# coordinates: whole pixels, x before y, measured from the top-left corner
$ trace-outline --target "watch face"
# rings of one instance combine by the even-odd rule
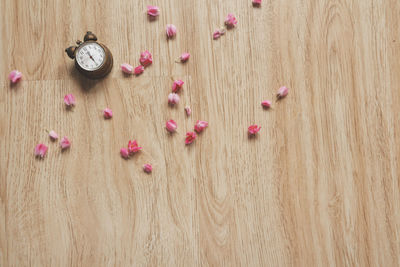
[[[94,71],[100,68],[103,64],[105,60],[105,52],[103,48],[97,43],[93,42],[89,42],[89,43],[84,44],[80,47],[79,47],[77,52],[76,55],[76,60],[80,67],[85,70],[90,71]]]

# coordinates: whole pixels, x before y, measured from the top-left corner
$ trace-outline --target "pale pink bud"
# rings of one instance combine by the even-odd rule
[[[271,104],[271,101],[267,100],[265,100],[261,102],[261,105],[265,108],[267,109],[270,108]]]
[[[201,133],[208,125],[208,122],[199,120],[198,119],[194,127],[194,128],[197,133]]]
[[[225,24],[228,28],[232,28],[233,27],[237,24],[237,20],[233,14],[229,13],[225,20]]]
[[[170,93],[168,96],[168,102],[170,105],[174,105],[178,103],[180,99],[179,95],[175,93]]]
[[[192,112],[190,107],[188,106],[186,106],[185,109],[186,115],[189,116],[191,115],[191,111]]]
[[[260,6],[262,1],[263,0],[253,0],[252,2],[254,6]]]
[[[67,137],[63,137],[60,143],[60,145],[62,149],[66,149],[70,147],[71,146],[71,142],[70,141]]]
[[[156,17],[158,16],[160,11],[159,7],[155,6],[153,6],[149,5],[148,7],[147,5],[147,14],[151,17]]]
[[[135,75],[139,75],[143,73],[144,71],[144,67],[142,65],[138,65],[140,66],[135,67],[134,72]]]
[[[289,89],[285,86],[281,86],[283,87],[279,88],[277,95],[277,98],[280,99],[286,97],[288,94]]]
[[[216,40],[220,38],[221,36],[225,34],[225,30],[223,29],[218,29],[214,31],[213,35],[213,39]]]
[[[75,97],[71,94],[67,94],[66,96],[65,94],[64,101],[64,102],[68,107],[73,106],[74,106],[76,102]]]
[[[109,119],[112,118],[113,114],[112,110],[110,108],[106,108],[103,110],[103,114],[105,119]]]
[[[180,57],[181,62],[186,62],[190,57],[190,53],[184,52],[186,53],[183,53]]]
[[[49,133],[49,136],[53,141],[58,139],[58,134],[53,130],[52,129]]]
[[[122,72],[128,74],[132,74],[133,72],[133,66],[131,66],[131,65],[127,63],[123,63],[122,65],[121,63],[121,68]]]
[[[42,144],[38,144],[35,148],[35,156],[38,157],[42,158],[46,155],[48,148],[46,145]]]
[[[12,70],[14,71],[11,71],[8,77],[11,82],[13,83],[17,83],[22,77],[22,73],[17,70]]]
[[[167,24],[166,29],[166,34],[168,38],[172,38],[176,35],[177,31],[177,29],[175,25],[171,24]]]
[[[185,144],[188,145],[192,143],[193,143],[197,136],[195,132],[188,132],[186,133]]]
[[[147,50],[143,52],[140,55],[140,60],[139,60],[142,66],[143,65],[145,67],[150,66],[148,65],[152,64],[152,54],[148,51]]]
[[[254,135],[258,133],[260,131],[261,127],[257,127],[259,126],[255,124],[253,125],[252,125],[248,127],[248,131],[249,135]]]
[[[144,172],[149,173],[151,173],[153,168],[151,164],[144,164],[143,167]]]
[[[166,123],[166,129],[171,133],[175,132],[177,128],[177,125],[175,121],[173,120],[168,120]]]
[[[129,153],[127,148],[121,148],[120,151],[121,156],[125,159],[128,159],[129,157]]]
[[[173,83],[172,87],[172,91],[175,92],[179,91],[182,87],[184,83],[182,80],[175,80]]]
[[[143,147],[139,147],[137,141],[135,140],[131,141],[130,139],[128,145],[128,150],[129,154],[132,154],[137,152],[143,149],[141,148]]]

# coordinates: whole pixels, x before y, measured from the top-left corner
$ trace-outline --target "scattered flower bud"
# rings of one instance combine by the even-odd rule
[[[281,86],[283,87],[279,88],[277,95],[277,98],[280,99],[286,97],[288,94],[289,89],[285,86]]]
[[[125,159],[128,159],[129,157],[129,153],[127,148],[121,148],[120,151],[121,156]]]
[[[213,35],[213,39],[216,40],[220,38],[221,36],[225,34],[225,29],[218,29],[214,31]]]
[[[262,1],[263,0],[253,0],[252,2],[253,6],[260,6]]]
[[[267,100],[265,100],[261,102],[261,105],[265,108],[267,109],[270,108],[271,104],[271,101]]]
[[[128,74],[132,74],[133,72],[133,66],[131,66],[131,65],[127,63],[123,63],[122,65],[121,63],[121,68],[122,72]]]
[[[173,120],[168,120],[166,123],[166,129],[171,133],[175,132],[177,128],[177,125],[175,121]]]
[[[181,62],[185,62],[190,58],[190,54],[186,52],[184,53],[180,56],[180,58]]]
[[[191,111],[192,112],[190,107],[188,106],[186,106],[185,109],[186,115],[189,116],[191,115]]]
[[[188,145],[192,143],[193,143],[197,136],[195,132],[188,132],[186,133],[185,144]]]
[[[248,131],[249,135],[254,135],[258,133],[260,130],[262,128],[257,126],[259,125],[252,125],[248,127]]]
[[[148,7],[147,5],[147,12],[148,16],[152,17],[153,18],[157,17],[159,15],[160,11],[159,7],[155,6],[153,6],[149,5]]]
[[[166,29],[166,34],[168,38],[172,38],[176,35],[177,29],[175,25],[171,24],[167,24]]]
[[[128,151],[130,155],[139,151],[142,150],[142,147],[139,147],[136,140],[131,141],[131,139],[128,144]]]
[[[178,103],[180,99],[179,95],[175,93],[170,93],[168,96],[168,102],[170,105],[174,105]]]
[[[144,67],[142,65],[138,65],[140,66],[135,67],[134,72],[135,75],[139,75],[143,73],[144,71]]]
[[[8,77],[11,82],[13,83],[17,83],[22,77],[22,73],[17,70],[12,70],[14,71],[11,71]]]
[[[184,83],[182,80],[175,80],[173,83],[172,87],[172,91],[175,93],[181,89]]]
[[[58,139],[58,134],[53,130],[52,129],[49,133],[49,137],[50,137],[52,141],[53,139],[53,141]]]
[[[144,172],[149,173],[151,173],[153,168],[151,164],[144,164],[143,167]]]
[[[237,20],[233,14],[229,13],[225,20],[225,25],[229,28],[235,27],[236,23],[237,25]]]
[[[145,67],[150,66],[148,65],[152,64],[152,54],[148,51],[147,50],[143,52],[140,55],[140,60],[139,60],[142,66],[143,65]]]
[[[35,148],[35,156],[37,157],[44,158],[45,154],[46,155],[48,148],[46,145],[42,144],[38,144]]]
[[[71,142],[70,141],[67,137],[63,137],[60,143],[60,145],[62,149],[66,149],[70,147],[71,146]]]
[[[106,108],[103,110],[103,114],[105,119],[109,119],[112,118],[113,114],[112,110],[110,108]]]
[[[66,107],[74,106],[76,102],[75,98],[72,94],[69,94],[65,95],[64,99],[64,103],[68,106]]]
[[[208,125],[208,122],[199,120],[198,119],[194,127],[194,128],[197,133],[201,133]]]

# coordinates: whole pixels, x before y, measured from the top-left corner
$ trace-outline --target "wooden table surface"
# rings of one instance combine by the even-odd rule
[[[0,266],[400,266],[400,126],[399,122],[400,102],[400,2],[396,0],[291,0],[263,1],[261,9],[252,7],[250,0],[155,1],[2,0],[0,7]],[[91,81],[79,75],[63,50],[82,37],[89,29],[113,52],[115,65],[110,75],[103,80]],[[124,77],[119,67],[124,61],[138,66],[139,53],[145,50],[152,51],[154,62],[140,77]],[[238,26],[216,41],[212,40],[212,31],[221,26],[229,11],[238,17]],[[209,126],[190,147],[184,145],[184,134],[192,128],[197,119],[209,121]],[[171,90],[172,78],[185,80],[180,102],[175,109],[167,106],[167,95]],[[136,139],[145,150],[126,161],[121,158],[118,151],[131,139]],[[260,101],[274,98],[277,90],[282,84],[291,88],[288,97],[273,104],[272,110],[262,110]],[[46,131],[51,129],[72,139],[72,148],[62,153],[57,142],[51,142]],[[149,21],[145,13],[147,4],[159,5],[162,13],[156,21]],[[45,160],[36,159],[33,152],[38,142],[50,146]],[[13,68],[23,72],[23,80],[12,88],[7,77]],[[178,29],[176,38],[167,42],[165,36],[166,23],[174,23]],[[178,133],[170,136],[164,128],[166,120],[173,118],[178,124]],[[67,111],[62,98],[69,93],[76,95],[77,106]],[[247,127],[254,122],[262,127],[257,138],[248,139]],[[187,64],[177,64],[173,60],[187,50],[192,56]],[[106,106],[115,111],[112,120],[104,120],[101,113]],[[153,174],[147,175],[142,170],[143,163],[153,163]],[[193,111],[191,118],[184,115],[184,105],[190,105]]]

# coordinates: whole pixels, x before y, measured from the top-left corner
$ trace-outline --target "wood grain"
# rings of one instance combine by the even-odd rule
[[[400,63],[399,26],[400,2],[393,0],[291,0],[263,1],[262,8],[253,8],[250,1],[147,1],[0,0],[0,210],[0,266],[400,266],[400,123]],[[83,36],[90,29],[113,52],[115,67],[105,80],[89,81],[79,75],[63,50]],[[139,77],[124,77],[117,66],[124,62],[137,65],[140,52],[147,49],[153,53],[154,63]],[[211,39],[212,32],[221,25],[229,11],[237,15],[239,25],[216,42]],[[207,120],[210,125],[192,146],[184,147],[184,133],[192,128],[197,119]],[[166,101],[172,79],[183,79],[185,83],[178,108],[168,108]],[[145,150],[128,161],[120,158],[118,150],[134,137]],[[260,107],[261,100],[272,99],[281,84],[291,88],[290,95],[267,111]],[[52,129],[72,140],[71,150],[61,153],[59,146],[48,139],[46,129]],[[39,141],[49,145],[49,153],[43,161],[35,159],[32,151]],[[145,16],[146,4],[160,5],[161,16],[151,23]],[[19,69],[24,75],[23,82],[11,88],[6,75],[13,69]],[[176,24],[179,33],[174,40],[166,41],[164,30],[166,23]],[[73,93],[78,100],[72,112],[65,109],[62,99],[66,93]],[[171,136],[164,129],[165,121],[171,118],[177,121],[179,133]],[[248,139],[246,129],[253,122],[263,127],[257,138]],[[176,64],[173,60],[186,50],[193,55],[187,64]],[[106,107],[113,108],[114,116],[111,120],[103,120],[101,110]],[[147,162],[154,164],[154,172],[149,176],[140,167]],[[192,107],[193,115],[187,119],[182,109],[186,104]]]

